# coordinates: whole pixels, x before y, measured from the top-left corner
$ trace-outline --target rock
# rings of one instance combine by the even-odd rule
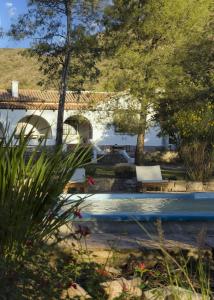
[[[212,180],[209,181],[204,184],[204,190],[207,191],[214,191],[214,181]]]
[[[194,182],[188,181],[187,184],[187,191],[192,192],[202,192],[204,190],[203,183],[201,182]]]
[[[169,287],[157,288],[147,291],[146,290],[143,294],[145,300],[208,300],[211,298],[203,296],[203,298],[201,294],[196,294],[191,291],[179,287],[173,286],[167,286]]]
[[[163,185],[163,190],[169,192],[170,192],[174,191],[175,183],[175,181],[170,181],[172,180],[168,181],[168,182],[164,187]]]
[[[92,299],[90,295],[79,285],[78,284],[74,284],[74,286],[72,286],[66,290],[63,291],[61,295],[60,299],[68,299],[69,296],[69,299],[72,299],[76,297],[80,297],[77,299],[83,300],[88,299]]]
[[[180,181],[174,181],[174,186],[173,191],[176,192],[186,192],[187,185],[186,181],[182,181],[178,180]]]
[[[142,291],[139,287],[141,283],[141,279],[139,278],[135,278],[131,280],[126,280],[126,279],[122,277],[118,279],[113,281],[108,281],[106,282],[101,284],[105,291],[108,296],[108,300],[112,300],[118,297],[123,293],[125,292],[129,295],[133,297],[141,297],[142,295]]]
[[[96,183],[97,184],[88,186],[88,192],[91,193],[99,191],[100,192],[107,192],[111,191],[112,186],[114,185],[115,179],[113,178],[95,178]]]
[[[105,271],[106,271],[111,274],[114,275],[118,276],[119,275],[121,274],[121,271],[113,267],[107,266],[105,267]]]

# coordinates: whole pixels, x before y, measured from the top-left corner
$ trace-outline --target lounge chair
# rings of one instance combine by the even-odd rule
[[[71,189],[73,188],[78,191],[82,192],[86,192],[86,186],[87,188],[86,179],[85,169],[83,168],[77,168],[74,172],[71,178],[64,188],[64,192],[67,193],[69,189]]]
[[[136,166],[136,172],[138,184],[138,189],[141,193],[141,191],[146,192],[148,187],[155,188],[159,188],[162,192],[162,188],[168,183],[168,180],[163,180],[162,177],[161,170],[159,165],[155,165],[157,166]]]

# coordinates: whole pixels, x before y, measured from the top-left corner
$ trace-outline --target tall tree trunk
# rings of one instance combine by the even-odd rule
[[[141,132],[143,133],[139,133],[137,137],[137,143],[135,153],[135,164],[138,165],[142,165],[143,163],[143,156],[144,146],[145,132]]]
[[[64,0],[65,7],[67,20],[67,26],[66,43],[66,47],[64,60],[61,79],[59,91],[59,102],[58,109],[57,124],[56,141],[56,145],[61,145],[63,141],[63,133],[64,113],[64,109],[66,97],[66,93],[67,87],[69,66],[71,58],[71,45],[72,19],[72,1],[70,0]]]
[[[143,163],[144,157],[144,143],[145,137],[146,125],[147,119],[146,121],[147,115],[147,108],[145,107],[141,104],[141,111],[139,125],[139,131],[137,137],[137,143],[135,153],[135,164],[138,165],[142,165]]]

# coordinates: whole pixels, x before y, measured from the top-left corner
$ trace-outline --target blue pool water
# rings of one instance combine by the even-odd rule
[[[97,194],[93,195],[83,194],[75,195],[71,196],[71,199],[86,198],[81,208],[84,218],[90,220],[109,220],[128,221],[132,220],[149,221],[159,219],[173,221],[179,220],[180,221],[205,220],[214,221],[214,193],[157,193],[149,193],[145,194],[139,193],[137,194]]]

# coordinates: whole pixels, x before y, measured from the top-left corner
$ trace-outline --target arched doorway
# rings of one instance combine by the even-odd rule
[[[65,120],[63,128],[63,137],[64,141],[68,144],[73,144],[82,143],[87,144],[93,137],[93,131],[92,126],[89,120],[86,118],[80,115],[76,115],[70,117]]]
[[[28,135],[29,135],[30,139],[33,139],[38,140],[42,138],[47,139],[51,139],[52,137],[52,132],[50,124],[43,118],[41,116],[33,115],[29,115],[31,116],[26,116],[20,120],[17,124],[16,130],[15,133],[16,138],[19,138],[22,131],[25,136]]]

